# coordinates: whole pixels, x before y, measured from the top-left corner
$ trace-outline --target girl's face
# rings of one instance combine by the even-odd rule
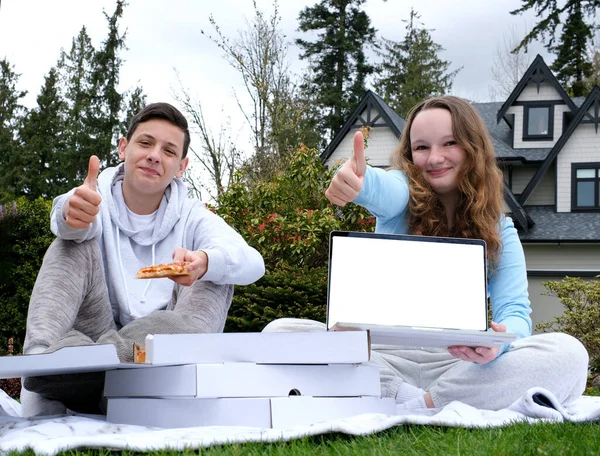
[[[434,108],[420,111],[414,119],[410,130],[411,146],[413,161],[415,165],[421,172],[425,180],[439,196],[451,195],[458,192],[458,178],[459,172],[465,160],[466,154],[465,149],[456,143],[453,135],[451,114],[448,110],[440,108]]]

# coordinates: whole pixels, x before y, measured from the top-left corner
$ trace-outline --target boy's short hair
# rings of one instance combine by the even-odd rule
[[[129,141],[139,124],[154,119],[163,119],[182,129],[184,133],[184,142],[183,147],[182,158],[186,158],[190,142],[190,135],[188,127],[188,122],[181,112],[173,106],[164,102],[159,102],[147,105],[131,119],[127,133],[125,138]]]

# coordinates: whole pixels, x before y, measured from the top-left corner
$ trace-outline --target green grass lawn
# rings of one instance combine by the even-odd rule
[[[399,426],[377,434],[359,437],[340,434],[330,434],[299,439],[288,442],[235,444],[212,447],[195,451],[180,452],[159,451],[145,454],[160,456],[183,454],[230,455],[292,455],[296,456],[317,454],[321,455],[362,455],[366,454],[383,455],[576,455],[600,455],[600,423],[582,423],[578,424],[566,423],[540,423],[535,425],[517,424],[502,428],[492,428],[488,430],[409,425]],[[136,454],[132,452],[113,452],[106,450],[64,452],[60,455],[115,455],[132,456]],[[13,455],[33,455],[32,451]]]
[[[534,424],[516,424],[500,428],[477,429],[411,425],[401,425],[379,433],[366,436],[352,436],[344,434],[328,434],[292,440],[288,442],[235,444],[216,446],[183,452],[169,451],[146,452],[141,454],[155,456],[167,456],[200,454],[212,456],[237,455],[289,455],[293,456],[308,455],[445,455],[533,455],[537,456],[552,455],[600,455],[600,422],[592,423],[551,423],[545,422]],[[128,451],[91,450],[62,452],[59,456],[97,456],[132,456],[140,454]],[[586,390],[585,395],[600,396],[600,389],[591,387]],[[13,453],[8,456],[34,456],[33,452]]]

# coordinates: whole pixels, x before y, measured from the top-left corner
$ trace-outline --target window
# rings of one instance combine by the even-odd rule
[[[553,140],[553,125],[554,105],[547,105],[533,104],[524,106],[524,121],[523,140],[533,141],[540,140]]]
[[[527,129],[527,134],[531,136],[536,135],[547,135],[549,128],[549,108],[530,108]]]
[[[594,163],[590,164],[572,164],[572,203],[571,201],[572,210],[581,211],[600,211],[600,163]]]

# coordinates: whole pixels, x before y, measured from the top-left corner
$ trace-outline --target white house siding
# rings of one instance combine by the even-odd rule
[[[365,150],[365,155],[369,163],[373,166],[389,166],[391,154],[396,150],[399,144],[399,139],[389,127],[373,127],[370,133],[370,137],[367,142],[368,146]]]
[[[336,167],[341,163],[348,159],[353,154],[353,137],[355,133],[359,129],[362,124],[360,120],[357,119],[354,126],[346,135],[333,152],[326,162],[326,167]],[[369,114],[366,108],[359,116],[365,121],[375,118],[380,113],[372,107]]]
[[[327,159],[326,164],[327,168],[337,167],[341,163],[351,156],[353,148],[353,136],[356,130],[350,130],[334,151],[331,156]]]
[[[368,146],[365,151],[365,155],[370,165],[386,167],[389,166],[391,153],[395,150],[399,143],[399,139],[395,135],[389,127],[372,127],[368,141]],[[338,146],[326,163],[328,167],[333,166],[345,160],[351,156],[353,152],[353,138],[358,128],[350,130]]]
[[[582,244],[557,243],[549,244],[523,243],[526,258],[528,271],[545,271],[558,270],[562,271],[569,270],[581,270],[600,271],[600,245],[596,244]]]
[[[570,137],[557,156],[557,185],[558,191],[557,208],[557,212],[571,212],[571,187],[572,163],[595,163],[600,162],[600,128],[597,134],[595,128],[592,124],[580,124]]]
[[[536,187],[526,203],[526,205],[555,205],[555,171],[552,166],[544,176],[541,181]],[[514,166],[512,169],[512,192],[517,195],[523,192],[523,191],[534,175],[537,169],[536,167],[526,166]]]
[[[529,293],[532,309],[531,316],[534,326],[541,322],[549,321],[562,314],[564,309],[558,298],[544,294],[547,290],[541,283],[547,281],[562,280],[566,274],[577,278],[579,271],[600,271],[600,245],[594,244],[562,244],[523,244],[528,271]],[[562,271],[559,276],[556,271]],[[567,271],[573,271],[570,275]],[[587,281],[590,277],[584,277]]]
[[[552,84],[545,82],[541,83],[539,93],[537,89],[537,84],[530,82],[522,91],[516,101],[520,102],[525,101],[551,101],[562,100],[561,96],[556,90]]]

